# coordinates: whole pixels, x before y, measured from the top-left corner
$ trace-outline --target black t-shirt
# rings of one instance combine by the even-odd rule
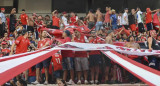
[[[135,16],[130,13],[130,15],[128,17],[129,21],[129,25],[135,24],[136,23],[135,20]]]
[[[15,15],[14,14],[10,14],[10,25],[15,25],[16,21]]]

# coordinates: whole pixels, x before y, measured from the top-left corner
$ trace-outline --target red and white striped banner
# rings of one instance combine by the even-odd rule
[[[123,68],[127,70],[135,76],[147,84],[153,86],[160,86],[160,72],[156,70],[144,65],[137,62],[131,59],[129,59],[129,58],[114,51],[102,51],[104,54],[116,63],[123,67]]]
[[[121,47],[113,45],[107,44],[97,44],[81,43],[69,42],[64,44],[63,44],[50,49],[44,49],[36,51],[30,53],[26,53],[13,56],[5,57],[1,57],[5,59],[1,59],[0,62],[0,85],[4,84],[6,82],[24,71],[42,61],[48,58],[58,51],[61,50],[67,50],[82,51],[101,50],[102,50],[103,53],[115,62],[120,65],[124,68],[130,72],[138,78],[150,85],[160,85],[160,72],[144,65],[136,62],[118,53],[117,52],[119,52],[126,54],[133,55],[145,56],[148,55],[160,55],[160,54],[158,51],[154,51],[148,52],[148,50],[136,50],[131,48]]]
[[[1,62],[0,63],[0,85],[1,85],[8,81],[19,74],[33,66],[42,61],[48,58],[58,51],[60,50],[50,49],[48,49],[46,50],[32,54],[25,56],[24,56],[17,58],[12,59]]]

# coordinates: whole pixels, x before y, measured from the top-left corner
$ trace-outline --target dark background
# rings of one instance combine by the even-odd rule
[[[66,11],[69,12],[74,11],[72,12],[81,13],[87,13],[89,9],[93,9],[94,11],[98,8],[101,8],[102,12],[105,12],[105,7],[108,6],[113,7],[111,8],[116,10],[116,12],[123,12],[124,7],[125,8],[129,8],[129,10],[133,8],[135,8],[140,7],[142,11],[145,11],[146,8],[149,7],[153,10],[159,8],[160,8],[160,0],[52,0],[51,7],[52,5],[51,12],[56,9],[60,12]],[[6,10],[6,13],[10,13],[10,12],[13,7],[18,9],[18,4],[19,0],[13,0],[13,6],[3,6],[9,10]],[[0,7],[1,9],[1,5]]]

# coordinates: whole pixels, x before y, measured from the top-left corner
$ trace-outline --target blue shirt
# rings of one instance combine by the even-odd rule
[[[113,25],[117,25],[117,18],[116,14],[112,14],[110,17],[111,21],[112,20],[111,24]]]

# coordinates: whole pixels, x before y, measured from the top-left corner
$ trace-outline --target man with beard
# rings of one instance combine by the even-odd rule
[[[47,59],[41,62],[36,65],[36,81],[32,83],[35,85],[40,83],[40,78],[39,80],[40,76],[40,68],[41,70],[44,66],[45,72],[45,80],[44,85],[47,85],[48,84],[48,80],[49,76],[48,77],[49,73],[49,70],[48,70],[50,62],[50,58],[47,58]],[[42,31],[42,35],[41,39],[38,43],[38,49],[40,49],[51,45],[51,41],[48,37],[47,39],[47,31]]]

